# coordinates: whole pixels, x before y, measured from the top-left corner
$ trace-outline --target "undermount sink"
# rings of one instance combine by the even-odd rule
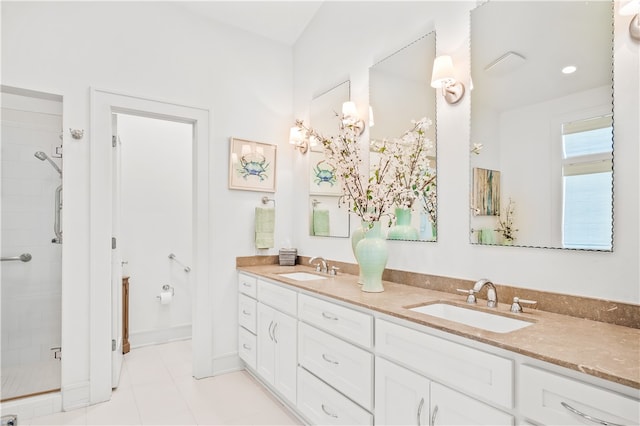
[[[322,280],[326,279],[327,277],[305,272],[293,272],[291,273],[287,273],[277,274],[281,277],[299,281]]]
[[[460,307],[454,305],[443,303],[436,303],[412,308],[409,310],[437,317],[493,332],[500,333],[508,333],[531,325],[534,323],[500,315],[477,310]]]

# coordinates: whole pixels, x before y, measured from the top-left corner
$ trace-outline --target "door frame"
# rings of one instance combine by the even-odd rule
[[[192,282],[194,287],[191,293],[192,307],[192,372],[194,377],[199,378],[213,375],[213,328],[211,306],[209,247],[210,226],[209,173],[209,119],[210,113],[208,109],[146,98],[91,87],[90,91],[91,105],[90,187],[90,232],[89,239],[90,257],[89,280],[90,285],[89,356],[90,404],[109,400],[111,395],[111,338],[112,316],[111,295],[112,179],[112,144],[111,113],[121,113],[193,124],[192,172],[193,176],[192,233],[193,255]]]

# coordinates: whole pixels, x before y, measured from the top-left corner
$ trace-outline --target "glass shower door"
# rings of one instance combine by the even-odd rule
[[[61,241],[54,226],[61,208],[62,162],[61,140],[62,118],[62,98],[57,96],[10,88],[2,86],[1,158],[2,162],[1,223],[1,375],[2,379],[0,396],[2,401],[60,390],[61,318]]]

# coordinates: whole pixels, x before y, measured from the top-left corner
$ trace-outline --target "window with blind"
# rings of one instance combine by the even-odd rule
[[[612,116],[608,115],[563,124],[562,129],[563,151],[562,171],[563,179],[563,248],[612,250],[612,185],[613,173]]]

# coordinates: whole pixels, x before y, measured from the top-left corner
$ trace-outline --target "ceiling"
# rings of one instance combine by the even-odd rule
[[[275,41],[289,45],[293,45],[313,18],[323,2],[319,1],[189,1],[177,3],[190,12],[206,18],[227,24]]]

